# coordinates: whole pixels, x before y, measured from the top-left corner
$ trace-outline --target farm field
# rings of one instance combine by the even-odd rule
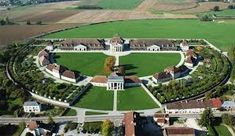
[[[126,88],[125,91],[118,91],[117,100],[117,109],[120,110],[139,110],[148,109],[157,108],[159,107],[152,99],[143,89],[144,88],[138,87],[134,87],[132,88]]]
[[[194,8],[195,8],[199,5],[196,2],[196,0],[157,0],[155,4],[153,5],[152,10],[155,11],[169,12],[171,11],[184,10]]]
[[[112,37],[114,33],[119,33],[122,37],[127,38],[133,38],[131,37],[140,38],[203,38],[207,40],[218,47],[222,49],[228,50],[235,42],[234,37],[235,25],[235,21],[230,21],[229,23],[223,22],[225,23],[211,22],[202,22],[198,20],[191,19],[183,20],[185,19],[177,20],[170,20],[164,19],[166,20],[146,20],[124,21],[120,21],[108,23],[104,23],[95,25],[89,25],[78,28],[65,31],[52,34],[45,36],[47,38],[63,38],[94,37],[105,38]]]
[[[201,2],[200,4],[193,8],[188,8],[175,11],[175,13],[191,14],[195,14],[203,12],[211,11],[211,8],[212,10],[215,6],[219,6],[221,10],[222,9],[226,9],[228,7],[229,3],[219,2]]]
[[[160,53],[133,53],[131,54],[126,56],[120,57],[120,65],[122,65],[124,66],[126,71],[126,75],[148,76],[151,75],[155,74],[155,73],[163,71],[164,69],[170,66],[174,66],[178,64],[180,61],[180,54],[176,54]]]
[[[231,17],[229,16],[234,17],[235,15],[235,9],[225,9],[227,10],[216,11],[218,12],[212,11],[204,13],[202,13],[199,15],[206,14],[214,14],[218,17]]]
[[[56,57],[56,63],[60,65],[64,66],[72,70],[81,72],[82,74],[90,76],[101,75],[105,74],[104,73],[104,63],[105,59],[107,56],[101,53],[57,53],[55,59]]]
[[[100,0],[97,5],[97,6],[101,7],[105,9],[132,9],[138,6],[143,0]]]
[[[93,87],[85,93],[75,105],[75,106],[83,108],[86,108],[100,110],[113,110],[113,91],[107,91],[106,88],[98,87]]]
[[[80,25],[78,24],[51,24],[49,25],[24,25],[2,26],[0,28],[0,48],[5,46],[10,43],[22,41],[36,35],[39,35],[48,32],[56,30],[58,30],[71,27],[78,26]]]

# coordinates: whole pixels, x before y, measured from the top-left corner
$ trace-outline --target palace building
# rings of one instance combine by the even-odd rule
[[[124,84],[125,86],[124,77],[123,76],[119,76],[115,73],[113,73],[108,77],[107,82],[107,90],[124,90]]]
[[[117,34],[118,35],[116,35],[109,41],[110,47],[110,51],[115,52],[122,52],[124,50],[124,46],[125,40]]]

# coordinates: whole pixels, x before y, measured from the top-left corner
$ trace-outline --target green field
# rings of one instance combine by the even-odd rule
[[[132,9],[138,6],[143,0],[100,0],[98,4],[96,5],[100,7],[101,7],[105,9]]]
[[[105,23],[94,25],[82,26],[82,27],[64,31],[52,34],[45,36],[48,38],[69,38],[88,37],[92,38],[93,37],[106,38],[111,37],[118,32],[122,37],[127,38],[135,37],[138,38],[203,38],[208,40],[215,45],[220,48],[225,49],[230,49],[228,48],[235,44],[234,34],[235,30],[235,22],[226,23],[210,22],[202,22],[198,20],[188,20],[182,19],[180,20],[145,20],[123,21],[113,22],[109,23]]]
[[[128,88],[124,90],[126,91],[120,91],[118,92],[117,101],[117,109],[120,110],[137,110],[150,109],[159,107],[152,99],[143,89],[144,88],[138,87],[134,87],[132,88]]]
[[[226,10],[216,11],[212,11],[204,13],[198,14],[200,15],[209,14],[213,14],[217,16],[218,17],[235,17],[235,9],[224,9]]]
[[[107,56],[101,53],[57,53],[55,59],[56,57],[56,63],[60,65],[64,66],[72,70],[81,72],[82,74],[91,76],[98,75],[102,75],[104,74],[103,70],[104,64],[105,59]]]
[[[222,125],[217,126],[214,126],[215,129],[218,134],[218,136],[232,136],[232,135],[229,131],[225,126],[221,124]]]
[[[131,54],[126,56],[120,57],[120,65],[124,65],[124,66],[126,70],[126,75],[131,75],[146,76],[154,74],[157,72],[163,71],[166,67],[173,66],[177,65],[180,61],[180,54],[174,53],[169,54],[167,53],[133,53]]]
[[[83,108],[86,108],[100,110],[113,110],[113,91],[107,91],[106,88],[102,87],[93,87],[85,93],[75,105],[75,106]]]

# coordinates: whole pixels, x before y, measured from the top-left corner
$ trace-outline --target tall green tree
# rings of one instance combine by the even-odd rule
[[[199,125],[206,127],[211,126],[213,122],[214,118],[213,112],[212,112],[211,108],[208,108],[204,110],[201,116],[201,119],[199,121]]]
[[[222,117],[222,122],[227,125],[231,126],[234,125],[234,119],[232,115],[230,114],[224,113],[226,114],[222,114],[221,119]]]
[[[102,136],[111,136],[112,132],[114,128],[113,124],[110,120],[106,120],[104,121],[103,122],[103,123],[101,127],[102,131]]]

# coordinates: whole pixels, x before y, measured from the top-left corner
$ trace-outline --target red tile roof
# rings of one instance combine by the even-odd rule
[[[105,76],[97,76],[93,77],[94,78],[90,81],[92,82],[97,83],[107,83],[107,77]]]
[[[218,99],[213,99],[209,100],[192,100],[186,101],[176,102],[168,104],[167,105],[167,109],[186,109],[201,108],[205,108],[209,107],[214,108],[219,108],[222,104],[222,102]]]
[[[75,79],[76,79],[76,75],[75,72],[69,70],[65,70],[62,74],[63,76],[68,78]]]
[[[110,42],[115,43],[123,44],[125,41],[124,39],[117,34],[115,35],[114,35],[112,39],[111,38]]]
[[[124,117],[123,122],[125,126],[125,136],[135,136],[136,134],[136,119],[138,115],[139,117],[139,113],[133,112],[127,112],[129,113],[125,113]]]
[[[49,55],[49,53],[44,49],[40,51],[38,55],[38,57],[44,56],[48,57]]]
[[[141,83],[141,80],[137,77],[139,76],[126,76],[125,78],[125,82],[128,83]]]
[[[30,121],[27,125],[27,126],[30,130],[34,130],[39,127],[38,126],[38,125],[36,121]]]
[[[167,135],[173,135],[171,134],[179,135],[183,135],[181,136],[186,135],[191,135],[189,134],[194,135],[195,135],[195,130],[193,128],[181,127],[167,127],[166,130]]]
[[[222,101],[218,98],[213,98],[212,100],[211,98],[212,106],[216,108],[220,108],[222,104]]]
[[[157,73],[154,75],[152,76],[156,79],[163,79],[167,78],[172,77],[170,73],[164,72],[159,72],[161,73]]]

